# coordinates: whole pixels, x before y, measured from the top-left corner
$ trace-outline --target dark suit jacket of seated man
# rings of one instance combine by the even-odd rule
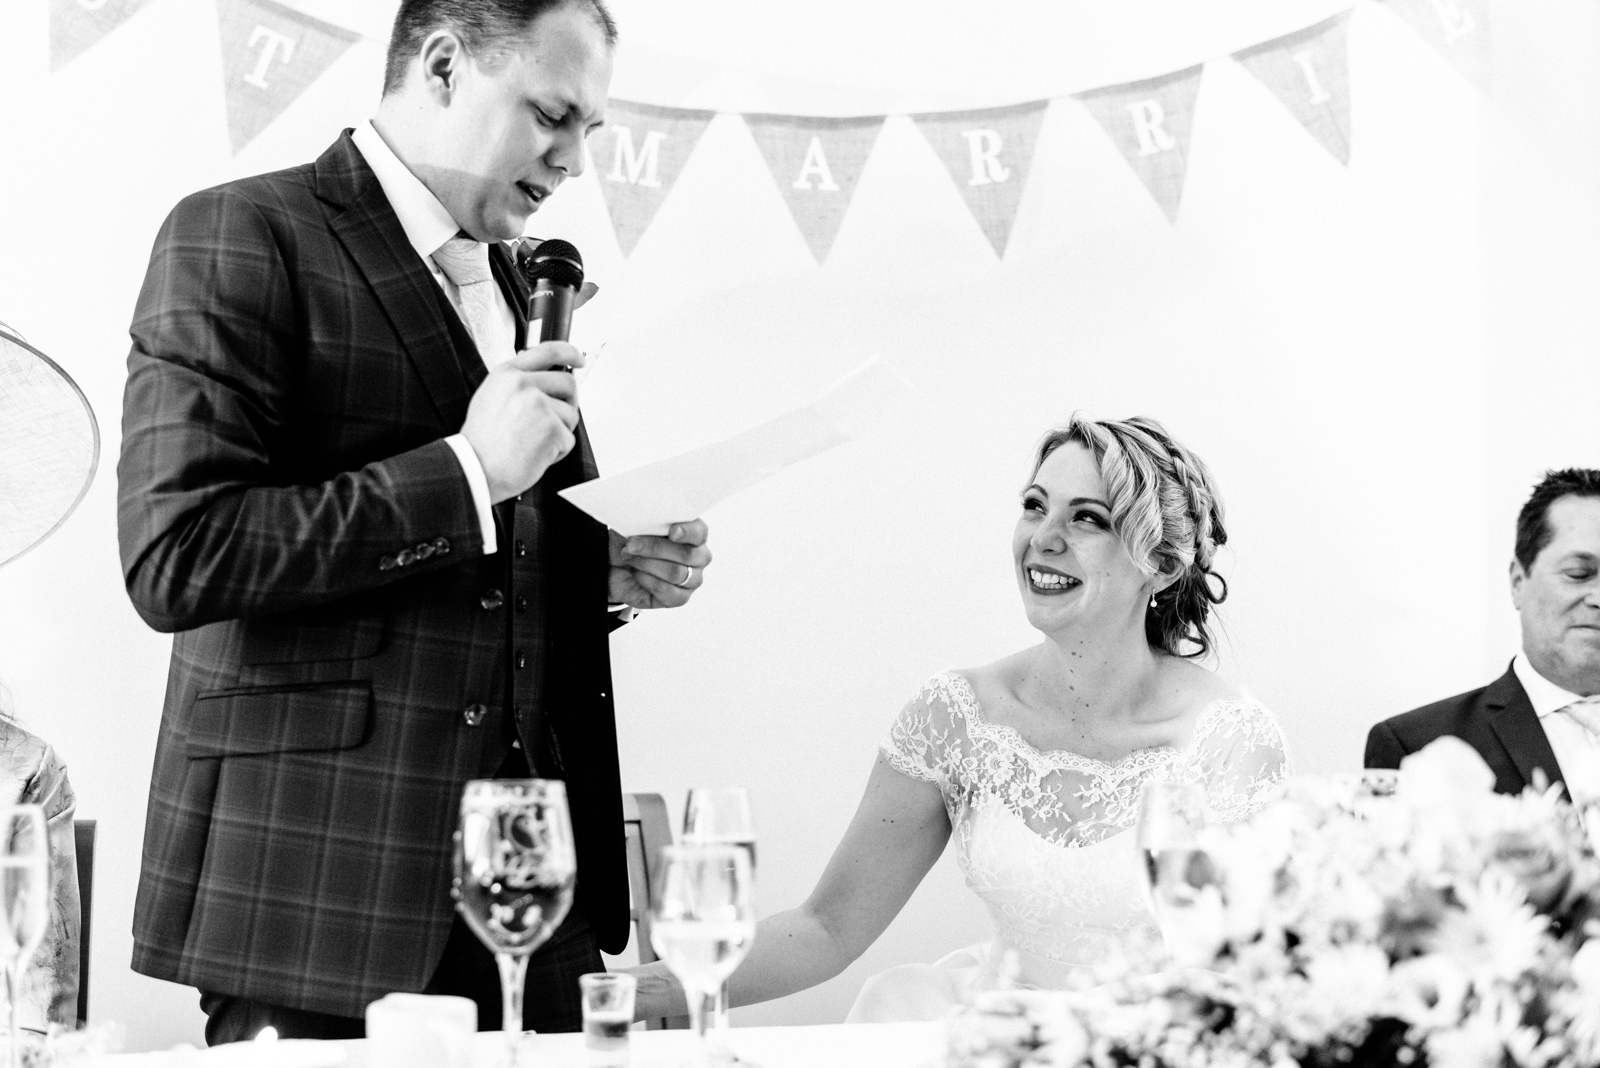
[[[152,627],[176,633],[154,766],[134,921],[134,969],[200,988],[210,1042],[245,1039],[270,1022],[285,1038],[359,1035],[366,1005],[391,990],[466,994],[480,1003],[480,1026],[501,1025],[494,963],[453,915],[450,843],[465,780],[533,773],[566,780],[578,856],[577,902],[564,929],[532,960],[526,1014],[545,1030],[577,1026],[576,973],[601,967],[596,947],[618,951],[628,938],[628,898],[608,645],[613,603],[649,608],[683,605],[709,559],[702,522],[683,522],[671,538],[621,539],[555,496],[558,489],[596,474],[570,372],[583,356],[567,342],[527,343],[527,294],[503,242],[519,235],[539,202],[584,168],[584,135],[604,118],[614,32],[599,0],[532,0],[475,28],[447,20],[485,1],[403,0],[376,120],[342,136],[313,164],[239,180],[183,199],[159,232],[132,324],[118,497],[119,543],[130,598]],[[468,245],[490,278],[451,277],[445,252]]]
[[[1521,622],[1522,648],[1505,674],[1487,686],[1439,701],[1378,723],[1368,733],[1364,764],[1370,768],[1398,768],[1402,759],[1443,735],[1454,735],[1474,746],[1495,774],[1497,792],[1518,794],[1541,778],[1562,785],[1576,802],[1600,801],[1600,738],[1564,708],[1600,692],[1600,470],[1569,469],[1546,473],[1518,515],[1515,556],[1510,567],[1511,594]]]

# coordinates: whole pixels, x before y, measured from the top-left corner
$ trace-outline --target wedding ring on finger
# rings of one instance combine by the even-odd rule
[[[674,584],[680,588],[686,588],[694,575],[694,570],[692,566],[688,565],[684,565],[685,569],[684,579]]]

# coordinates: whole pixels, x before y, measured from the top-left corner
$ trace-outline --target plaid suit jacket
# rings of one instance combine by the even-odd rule
[[[529,492],[495,510],[501,552],[487,557],[467,483],[444,437],[461,429],[471,394],[486,373],[466,330],[408,241],[376,179],[346,133],[313,164],[225,184],[184,198],[161,227],[133,318],[118,478],[119,550],[130,599],[149,625],[175,635],[154,766],[134,923],[136,971],[214,991],[351,1017],[387,991],[421,990],[437,964],[451,921],[451,841],[463,782],[497,765],[511,735],[500,716],[513,717],[529,749],[567,781],[579,855],[581,901],[601,948],[619,951],[627,936],[627,890],[607,641],[606,531],[553,493],[596,474],[586,437]],[[503,286],[521,287],[502,246],[490,256]]]

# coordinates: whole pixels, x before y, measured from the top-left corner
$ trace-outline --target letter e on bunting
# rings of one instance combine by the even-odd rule
[[[232,149],[236,155],[316,80],[358,39],[355,33],[320,21],[269,0],[218,0],[225,97]]]
[[[1383,5],[1388,7],[1445,57],[1480,90],[1488,93],[1492,80],[1488,0],[1385,0]]]
[[[1077,96],[1112,139],[1171,222],[1175,221],[1182,195],[1186,169],[1187,147],[1191,137],[1194,111],[1202,69],[1199,65],[1174,73],[1147,80],[1088,91]]]
[[[884,116],[841,118],[748,114],[743,115],[788,207],[818,263],[825,260],[836,237],[867,158],[884,121]]]
[[[51,0],[50,17],[51,58],[50,67],[52,72],[65,64],[113,30],[149,1],[147,0]]]
[[[1008,243],[1036,143],[1047,100],[1004,107],[960,112],[931,113],[912,116],[915,123],[944,165],[997,256],[1003,256]]]
[[[1341,164],[1349,163],[1351,136],[1349,79],[1346,40],[1349,11],[1344,11],[1323,22],[1291,34],[1235,53],[1233,58],[1260,81]]]
[[[594,132],[588,141],[592,170],[596,175],[623,255],[629,255],[668,195],[715,112],[661,107],[612,99],[609,105],[606,124]]]

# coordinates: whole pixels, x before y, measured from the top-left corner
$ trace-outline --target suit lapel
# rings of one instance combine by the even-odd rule
[[[411,363],[424,382],[444,425],[453,430],[463,425],[472,385],[464,373],[471,365],[458,357],[460,339],[453,333],[437,284],[408,240],[382,188],[346,131],[315,163],[318,196],[341,210],[331,217],[330,227],[366,280],[393,327]]]
[[[1532,784],[1534,769],[1541,768],[1552,783],[1564,783],[1564,777],[1538,717],[1514,672],[1509,670],[1485,691],[1483,699],[1490,726],[1524,779],[1524,786]]]

